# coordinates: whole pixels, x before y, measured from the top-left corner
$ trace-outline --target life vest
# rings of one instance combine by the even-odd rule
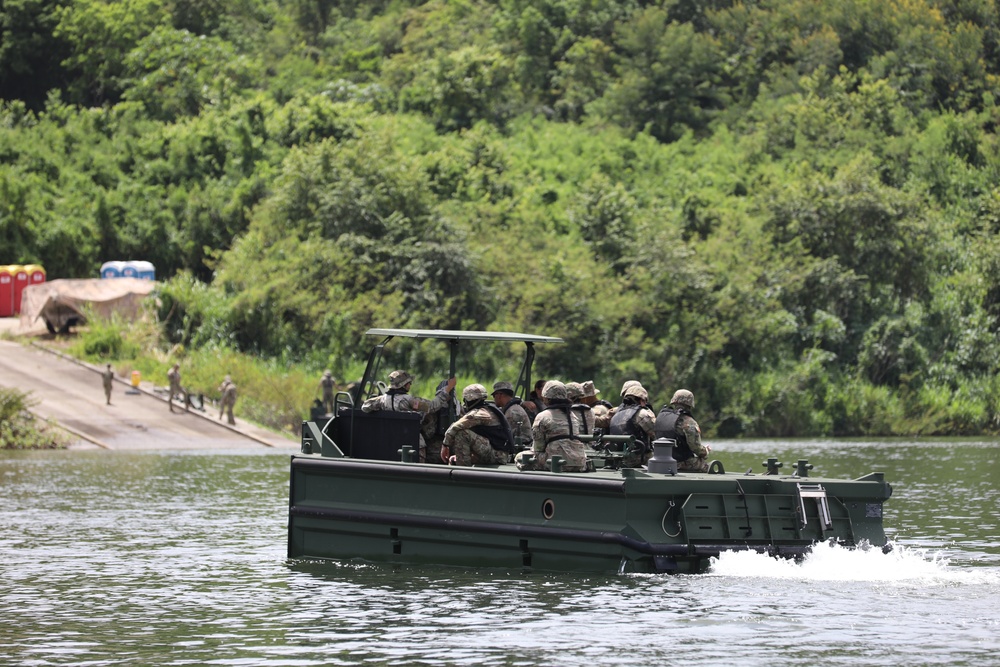
[[[479,425],[472,427],[471,431],[488,439],[492,448],[510,453],[515,453],[516,449],[513,434],[503,412],[493,403],[487,402],[472,409],[485,408],[498,420],[498,424]]]
[[[637,404],[623,404],[616,411],[611,419],[609,427],[610,435],[630,435],[635,437],[636,441],[642,443],[645,450],[649,449],[650,445],[647,433],[640,427],[636,424],[635,419],[639,412],[644,406]]]
[[[673,449],[673,458],[678,462],[687,460],[696,456],[690,448],[687,442],[686,434],[676,427],[682,416],[691,416],[691,413],[683,409],[674,409],[669,406],[664,406],[657,416],[654,428],[656,439],[663,438],[673,439],[676,443]]]

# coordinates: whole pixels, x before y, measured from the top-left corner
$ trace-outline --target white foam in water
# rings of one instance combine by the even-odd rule
[[[880,548],[852,549],[826,544],[817,544],[811,553],[799,561],[772,557],[752,551],[724,552],[712,560],[708,575],[826,581],[916,582],[921,584],[938,583],[996,583],[996,571],[950,567],[950,561],[939,554],[929,554],[925,551],[897,545],[888,553],[883,553]],[[994,581],[984,582],[983,577]]]

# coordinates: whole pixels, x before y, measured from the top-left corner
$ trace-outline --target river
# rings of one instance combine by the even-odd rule
[[[883,519],[895,550],[854,552],[823,546],[802,562],[773,560],[758,554],[724,554],[705,575],[598,576],[378,566],[352,562],[322,564],[290,562],[285,558],[288,472],[288,453],[263,450],[109,452],[105,451],[0,452],[0,665],[494,665],[741,665],[998,665],[1000,655],[1000,444],[984,440],[735,441],[712,442],[727,470],[763,469],[760,463],[773,454],[790,469],[798,458],[810,459],[814,475],[856,477],[880,469],[894,488]]]

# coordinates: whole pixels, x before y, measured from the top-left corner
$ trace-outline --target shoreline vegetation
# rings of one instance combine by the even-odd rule
[[[141,322],[91,323],[73,341],[74,355],[135,370],[163,385],[168,365],[180,361],[185,384],[211,398],[227,372],[241,388],[237,410],[260,424],[294,430],[316,397],[319,377],[327,367],[345,384],[361,377],[371,327],[519,331],[563,337],[567,344],[539,351],[535,377],[593,381],[613,403],[624,380],[640,379],[658,407],[679,387],[693,390],[706,437],[1000,435],[1000,230],[1000,12],[989,2],[822,0],[760,1],[395,0],[391,2],[129,0],[43,0],[1,6],[0,73],[0,262],[44,265],[49,279],[94,277],[104,260],[150,260],[161,282]],[[417,375],[417,392],[431,395],[445,365],[442,349],[401,341],[393,363]],[[516,377],[509,349],[493,344],[466,356],[459,384]]]

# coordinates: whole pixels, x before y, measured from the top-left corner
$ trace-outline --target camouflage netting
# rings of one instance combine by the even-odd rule
[[[142,302],[157,285],[156,281],[134,278],[115,278],[111,279],[59,279],[26,287],[22,295],[20,329],[31,329],[40,321],[44,322],[50,331],[65,331],[70,326],[86,323],[85,310],[103,318],[110,318],[114,313],[130,319],[138,314]]]

